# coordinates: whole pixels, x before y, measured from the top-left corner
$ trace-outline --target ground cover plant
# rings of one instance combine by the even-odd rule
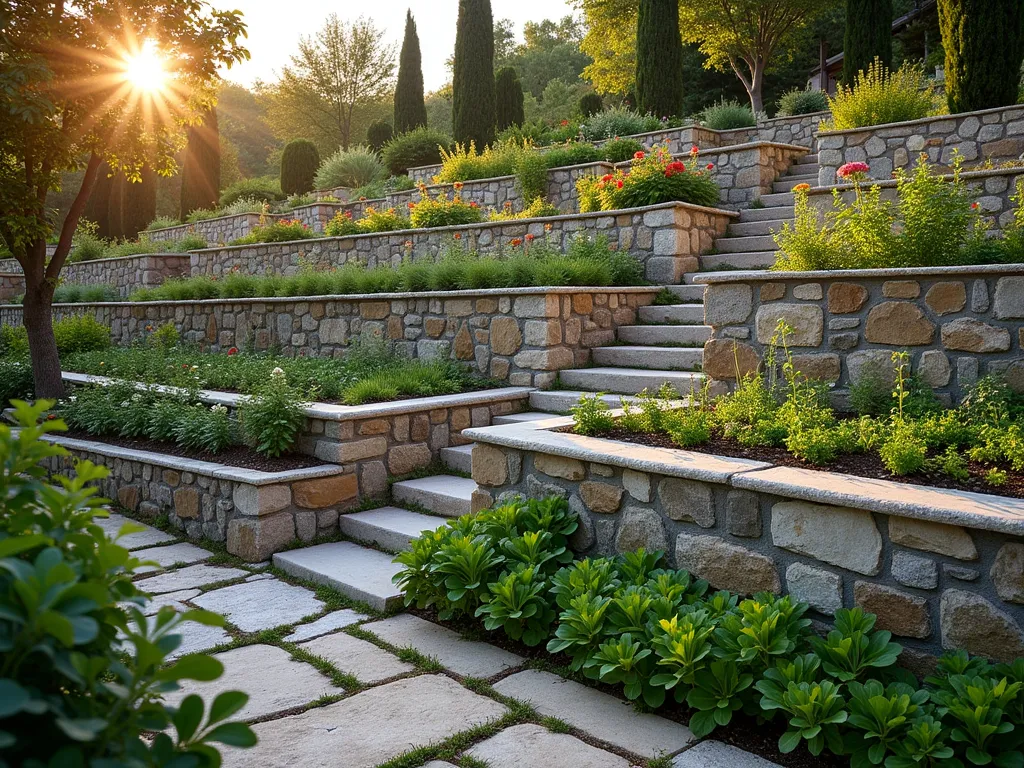
[[[778,101],[778,111],[777,116],[796,116],[828,110],[828,100],[826,92],[816,89],[794,88],[781,96]]]
[[[585,212],[631,208],[676,201],[708,206],[716,205],[719,200],[719,187],[710,174],[712,166],[699,166],[697,147],[693,147],[687,161],[675,159],[665,146],[657,146],[649,152],[637,151],[628,173],[621,169],[603,176],[583,176],[577,182],[580,211]]]
[[[852,183],[854,199],[847,204],[840,189],[833,190],[832,206],[821,219],[809,203],[807,185],[795,186],[795,222],[786,224],[773,236],[780,252],[773,269],[780,271],[795,271],[961,265],[987,263],[1016,263],[1024,260],[1024,184],[1018,184],[1012,221],[1004,228],[1003,237],[988,237],[979,205],[962,177],[962,160],[957,154],[952,161],[952,173],[947,177],[936,174],[923,154],[912,171],[896,169],[896,201],[882,198],[882,188],[865,180],[870,167],[864,163],[848,163],[838,169],[839,183]]]
[[[232,241],[230,245],[238,245],[281,242],[287,242],[315,237],[318,235],[306,224],[296,219],[281,219],[269,222],[261,216],[260,223],[252,228],[249,233]]]
[[[413,542],[412,549],[395,558],[403,568],[394,578],[403,591],[406,605],[435,612],[440,620],[480,620],[484,628],[568,659],[570,669],[594,681],[619,687],[626,697],[656,709],[673,701],[690,711],[689,727],[698,738],[709,736],[741,714],[785,727],[777,747],[783,754],[804,748],[816,757],[826,751],[849,757],[851,766],[895,768],[993,766],[1015,768],[1024,765],[1019,747],[1024,737],[1024,659],[996,666],[962,652],[947,653],[923,684],[896,664],[902,648],[887,631],[875,629],[876,617],[857,608],[836,611],[833,630],[822,638],[812,631],[808,604],[763,592],[746,599],[726,591],[711,592],[708,583],[665,565],[663,552],[638,550],[615,557],[574,560],[568,543],[579,522],[562,496],[543,499],[513,499],[473,516],[463,516]]]
[[[42,400],[35,404],[15,403],[16,434],[8,424],[0,424],[0,452],[6,457],[0,479],[5,508],[0,520],[0,628],[5,662],[0,673],[0,743],[5,761],[18,766],[181,765],[215,768],[221,764],[217,743],[235,747],[252,747],[257,739],[246,724],[225,722],[245,706],[249,696],[237,691],[222,692],[211,703],[191,694],[177,708],[164,704],[163,695],[179,689],[181,680],[211,681],[222,675],[223,663],[206,654],[187,654],[170,664],[168,656],[181,646],[185,621],[220,626],[224,619],[206,611],[177,612],[166,606],[153,616],[143,615],[148,598],[131,579],[143,562],[106,535],[96,519],[107,516],[92,484],[109,473],[87,461],[76,462],[74,478],[47,478],[41,462],[49,457],[69,455],[61,447],[40,438],[65,428],[61,421],[43,419],[53,402]],[[121,533],[139,529],[128,524]]]
[[[627,108],[611,108],[592,115],[579,124],[578,132],[581,137],[589,141],[594,141],[649,132],[672,126],[657,117],[649,115],[643,115]]]
[[[1012,391],[1004,382],[991,377],[980,379],[957,408],[943,408],[932,392],[910,376],[907,352],[893,352],[892,370],[872,369],[851,386],[850,399],[854,413],[840,415],[828,403],[828,384],[808,378],[795,369],[786,341],[790,331],[782,322],[765,355],[764,372],[741,377],[734,392],[712,400],[706,391],[691,393],[689,408],[677,409],[668,402],[680,396],[673,390],[641,397],[638,408],[625,404],[623,417],[614,420],[600,398],[585,396],[573,410],[577,434],[607,435],[682,448],[762,458],[777,461],[789,457],[796,463],[928,484],[962,488],[1003,495],[1024,497],[1024,396]]]
[[[357,188],[374,182],[382,182],[387,176],[387,169],[376,152],[366,146],[358,146],[347,149],[340,149],[322,162],[316,173],[314,181],[316,189],[331,189],[341,187]]]
[[[136,241],[112,241],[101,238],[96,234],[97,226],[94,222],[83,221],[76,230],[73,240],[73,247],[68,258],[69,263],[155,253],[183,253],[188,251],[206,247],[206,240],[194,234],[189,234],[177,241],[159,241],[151,240],[144,234]]]

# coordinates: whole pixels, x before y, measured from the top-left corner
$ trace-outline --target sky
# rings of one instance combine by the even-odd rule
[[[271,82],[293,53],[301,36],[313,34],[331,12],[344,19],[355,19],[361,14],[373,19],[377,27],[385,30],[385,39],[400,48],[407,9],[411,9],[417,25],[421,48],[425,89],[430,92],[444,85],[450,77],[444,63],[454,50],[458,0],[376,0],[370,3],[330,0],[212,0],[215,7],[241,10],[248,27],[248,37],[245,42],[252,59],[221,73],[226,79],[249,86],[258,79]],[[511,18],[520,40],[524,22],[560,18],[573,12],[570,3],[563,0],[492,0],[492,11],[495,19]]]

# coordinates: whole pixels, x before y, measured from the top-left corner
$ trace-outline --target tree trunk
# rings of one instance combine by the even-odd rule
[[[36,398],[62,398],[65,393],[61,373],[61,366],[52,325],[52,302],[55,284],[46,279],[43,267],[46,244],[41,238],[28,249],[35,254],[33,268],[25,270],[26,291],[23,303],[23,319],[27,332]]]

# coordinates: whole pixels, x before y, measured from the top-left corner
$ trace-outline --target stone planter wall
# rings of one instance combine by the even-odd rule
[[[1014,388],[1024,391],[1024,265],[794,273],[744,273],[696,278],[709,285],[705,293],[705,318],[714,331],[704,350],[704,372],[716,380],[735,380],[738,360],[741,375],[757,369],[780,318],[794,329],[789,341],[797,368],[810,376],[844,388],[872,369],[890,376],[892,351],[909,350],[913,369],[929,387],[955,401],[982,375],[1003,374]]]
[[[441,172],[442,166],[440,163],[411,168],[407,169],[407,175],[417,184],[422,183],[431,184],[433,177]]]
[[[473,478],[481,485],[474,497],[474,510],[510,495],[565,495],[582,522],[571,543],[580,555],[613,555],[642,548],[665,551],[670,564],[709,581],[712,587],[748,595],[760,591],[787,592],[810,605],[817,616],[829,619],[837,608],[858,606],[878,616],[877,628],[891,631],[905,648],[903,659],[912,664],[956,647],[1007,662],[1024,654],[1024,542],[1020,522],[1024,506],[1020,500],[970,494],[974,499],[956,499],[956,493],[805,470],[774,468],[755,462],[632,445],[572,435],[532,434],[511,425],[467,432],[478,443],[473,453]],[[807,474],[820,476],[806,487],[800,483]],[[856,494],[872,482],[881,485]],[[513,430],[514,439],[498,437]]]
[[[62,269],[62,279],[69,284],[94,285],[109,285],[115,287],[121,297],[125,297],[138,288],[156,287],[169,278],[187,277],[190,269],[190,258],[188,253],[168,253],[164,254],[151,254],[69,263]]]
[[[72,475],[74,461],[86,459],[111,469],[108,477],[98,482],[101,494],[128,509],[149,516],[167,514],[171,523],[194,541],[204,538],[226,542],[227,551],[251,562],[263,561],[297,540],[309,542],[317,536],[336,532],[339,513],[359,504],[355,468],[332,465],[278,473],[268,473],[155,453],[134,451],[103,443],[60,437],[49,438],[70,450],[70,457],[52,457],[43,462],[51,471]]]
[[[1017,159],[1024,150],[1024,106],[1014,106],[849,130],[821,132],[817,138],[820,168],[819,185],[828,185],[836,182],[836,171],[842,164],[857,161],[869,163],[871,178],[888,179],[895,168],[911,166],[916,163],[919,155],[924,152],[931,163],[948,168],[957,149],[967,165],[988,160],[996,162]]]
[[[351,198],[352,188],[341,187],[331,189],[317,190],[313,193],[317,198],[318,200],[328,196],[337,198],[341,202],[348,202]]]
[[[220,277],[236,268],[258,274],[273,272],[286,275],[295,274],[303,264],[326,268],[355,263],[371,268],[379,266],[398,266],[407,258],[435,258],[457,237],[465,248],[483,253],[501,252],[510,249],[513,240],[525,241],[528,236],[546,241],[557,248],[566,249],[577,235],[606,236],[612,246],[636,256],[645,266],[645,278],[652,283],[677,283],[683,274],[698,269],[697,257],[711,248],[715,238],[723,234],[735,213],[679,203],[668,203],[636,209],[484,223],[455,227],[419,229],[336,238],[319,238],[292,242],[225,247],[191,252],[192,275],[207,274]]]
[[[224,216],[162,229],[150,230],[145,233],[148,239],[155,241],[176,241],[193,234],[205,239],[209,244],[223,244],[228,243],[249,233],[251,229],[259,224],[261,214],[252,213]]]
[[[0,272],[9,274],[20,273],[23,271],[20,263],[14,258],[8,258],[4,259],[0,259]]]
[[[23,273],[6,273],[0,272],[0,301],[6,302],[16,297],[24,295],[25,291],[25,282]]]
[[[760,141],[777,142],[787,144],[794,144],[812,149],[815,145],[815,141],[821,121],[830,118],[831,113],[827,111],[789,117],[781,117],[760,121],[757,127],[757,137]]]
[[[301,222],[315,232],[322,233],[326,225],[339,211],[346,210],[349,206],[345,203],[318,203],[311,205],[303,206],[296,208],[291,211],[274,216],[275,219],[293,219]]]
[[[89,314],[111,328],[113,344],[125,347],[142,336],[145,326],[174,322],[184,341],[196,343],[211,351],[225,351],[232,347],[259,350],[277,349],[287,355],[340,356],[354,338],[385,338],[406,356],[424,359],[443,357],[466,362],[474,371],[515,386],[549,387],[559,370],[583,366],[590,362],[590,349],[614,342],[617,326],[635,324],[637,307],[651,304],[658,288],[536,288],[340,297],[321,297],[132,303],[126,302],[54,305],[54,317]],[[21,307],[0,306],[0,324],[17,326],[22,323]]]

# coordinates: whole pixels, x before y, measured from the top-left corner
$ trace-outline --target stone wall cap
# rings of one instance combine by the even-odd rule
[[[803,118],[815,117],[816,116],[822,117],[831,115],[830,110],[825,110],[790,116],[779,116],[762,120],[758,122],[758,126],[768,123],[785,122],[802,121]]]
[[[831,505],[858,508],[896,516],[999,532],[1017,536],[1024,535],[1024,500],[978,493],[910,484],[880,479],[867,478],[819,470],[788,467],[773,467],[757,471],[738,474],[730,480],[733,487]]]
[[[1017,176],[1024,175],[1024,166],[961,171],[960,178],[964,180],[979,179],[1002,176]],[[848,183],[820,186],[816,186],[807,191],[808,196],[813,196],[826,194],[831,195],[834,190],[842,191],[853,191],[857,185]],[[891,188],[897,185],[896,179],[871,179],[861,182],[861,186],[869,187],[877,186],[883,188]],[[933,175],[933,177],[950,180],[955,176],[951,173]]]
[[[1017,104],[1006,106],[953,114],[931,116],[914,120],[881,124],[840,130],[826,131],[819,131],[818,137],[823,137],[875,131],[896,127],[924,125],[935,122],[963,119],[973,116],[979,116],[1016,109],[1020,110],[1024,109],[1024,105]]]
[[[318,201],[307,205],[298,206],[280,214],[270,214],[274,216],[288,217],[289,215],[301,210],[305,209],[321,207],[342,208],[351,204],[353,201],[336,202],[330,201]]]
[[[940,277],[984,275],[1017,275],[1024,274],[1024,264],[989,264],[983,265],[866,269],[828,270],[806,271],[802,272],[761,270],[712,272],[694,275],[693,282],[697,284],[712,284],[801,280],[873,279],[925,277],[931,276]]]
[[[151,230],[144,230],[141,234],[148,232],[163,232],[191,227],[210,221],[220,221],[254,216],[259,217],[265,214],[260,213],[246,212],[247,213],[229,214],[205,219],[195,222],[187,222],[169,227],[160,228]],[[268,214],[268,215],[276,218],[279,214]]]
[[[709,156],[741,152],[764,147],[775,147],[799,152],[803,154],[809,153],[810,149],[803,146],[770,141],[750,141],[738,144],[733,144],[699,150],[697,156]],[[672,158],[690,158],[690,152],[679,152],[672,154]],[[616,168],[624,168],[632,165],[631,159],[614,164]]]
[[[164,252],[158,252],[138,254],[134,254],[125,256],[104,258],[77,261],[65,263],[64,269],[78,265],[83,265],[126,261],[136,259],[143,259],[151,257],[161,257],[159,258],[173,257],[186,259],[190,258],[190,252],[179,252],[168,251]]]

